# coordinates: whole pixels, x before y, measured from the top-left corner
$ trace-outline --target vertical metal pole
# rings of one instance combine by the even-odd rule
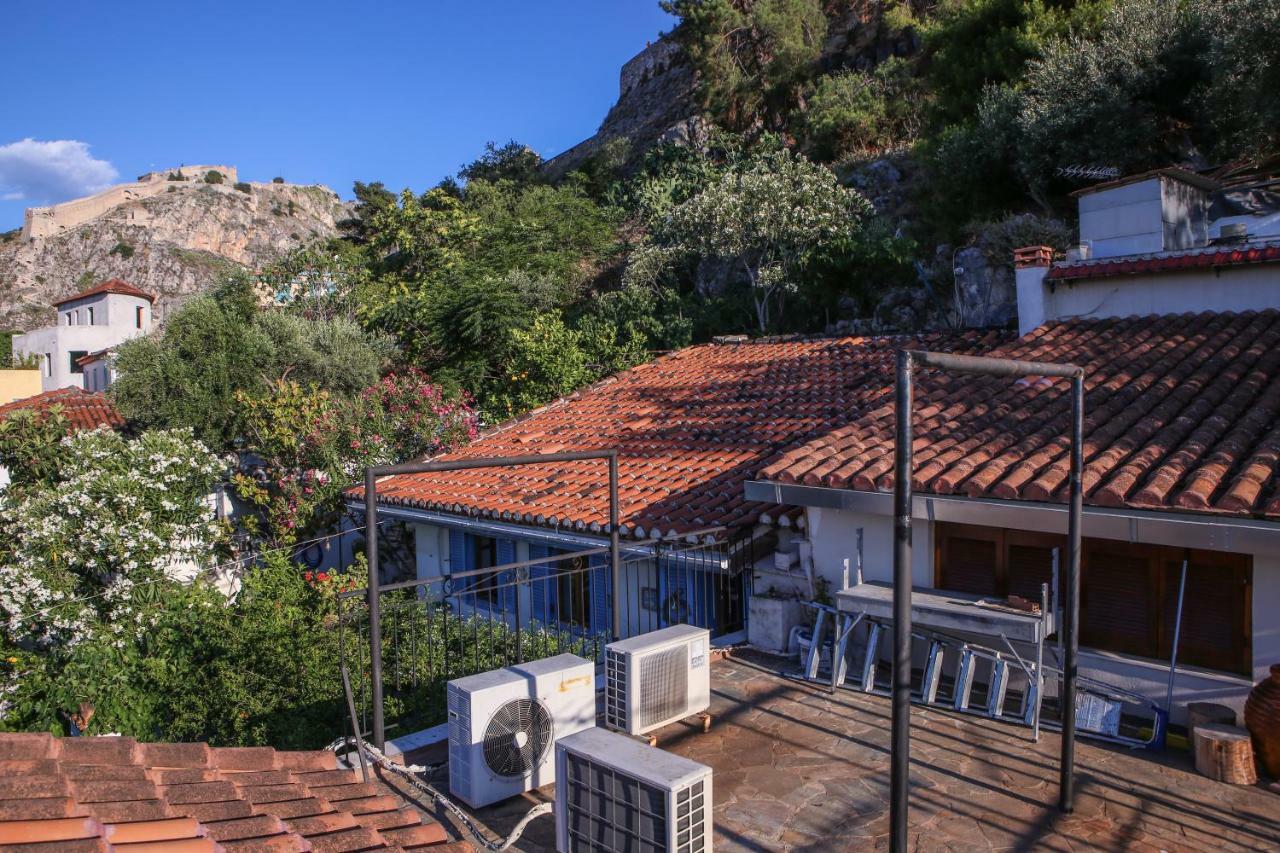
[[[362,746],[359,742],[361,737],[347,667],[343,664],[341,668],[341,672],[346,702],[353,736],[356,740],[356,750],[359,760],[363,782],[368,783],[368,767]]]
[[[385,739],[382,676],[382,651],[379,604],[379,586],[377,530],[376,479],[375,469],[367,468],[365,474],[365,512],[366,556],[368,566],[367,597],[370,628],[371,676],[373,712],[372,731],[374,746],[381,751],[385,748]]]
[[[1176,673],[1176,667],[1183,611],[1185,589],[1188,567],[1188,560],[1184,558],[1181,567],[1181,574],[1177,608],[1175,620],[1175,631],[1172,643],[1171,661],[1167,689],[1165,708],[1169,715],[1172,716],[1172,707],[1173,695]]]
[[[890,849],[896,853],[905,853],[908,849],[908,819],[911,676],[911,546],[912,462],[912,358],[909,351],[898,351],[897,356],[895,417],[894,542],[893,562],[894,572],[893,606],[894,625],[892,675]]]
[[[1084,379],[1081,371],[1072,376],[1069,531],[1064,629],[1064,681],[1062,695],[1062,725],[1060,795],[1059,809],[1062,813],[1069,814],[1074,810],[1074,764],[1076,683],[1078,671],[1078,639],[1081,555]]]
[[[522,643],[522,615],[521,600],[523,592],[521,578],[522,573],[528,573],[528,568],[518,568],[513,571],[514,591],[514,604],[516,663],[521,665],[524,661]]]
[[[622,613],[621,609],[622,593],[622,585],[620,555],[618,461],[616,452],[612,452],[608,458],[609,476],[609,502],[610,551],[612,584],[612,639],[616,641],[622,638]]]

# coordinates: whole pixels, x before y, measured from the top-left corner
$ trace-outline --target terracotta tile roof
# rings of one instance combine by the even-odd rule
[[[1007,332],[973,331],[962,334],[933,334],[920,338],[878,337],[774,340],[700,345],[681,350],[608,379],[516,421],[502,425],[464,449],[441,458],[454,459],[618,448],[621,516],[627,534],[640,536],[746,524],[770,506],[745,502],[743,484],[761,466],[788,448],[850,422],[891,383],[894,353],[901,346],[926,346],[977,354],[1008,338]],[[591,531],[608,522],[607,470],[603,462],[586,462],[384,478],[379,485],[379,502],[524,523]],[[362,487],[348,493],[361,498]]]
[[[268,747],[212,748],[204,743],[141,743],[126,737],[55,738],[46,733],[0,733],[0,851],[87,850],[208,851],[220,850],[295,851],[441,848],[447,838],[444,828],[379,782],[362,783],[358,771],[339,769],[331,751],[279,752]],[[445,845],[444,849],[471,850],[470,845]]]
[[[132,296],[145,299],[154,303],[156,296],[120,279],[111,279],[99,283],[89,288],[55,302],[55,307],[73,301],[102,294],[116,294]]]
[[[1084,491],[1086,503],[1098,506],[1224,513],[1280,519],[1280,311],[1070,321],[1047,324],[1021,339],[993,349],[989,355],[1020,359],[1076,363],[1086,368]],[[923,373],[916,394],[914,488],[926,492],[1042,502],[1065,501],[1068,447],[1067,380],[1019,379]],[[894,407],[888,398],[880,407],[761,468],[760,479],[871,491],[892,491]]]
[[[1186,250],[1058,263],[1053,266],[1045,277],[1049,280],[1070,280],[1221,267],[1251,264],[1280,262],[1280,244],[1263,244],[1222,245]]]
[[[97,351],[91,352],[81,357],[76,359],[76,364],[82,367],[85,367],[107,356],[113,352],[114,347],[109,347]]]
[[[10,402],[0,406],[0,419],[7,417],[10,413],[20,410],[48,411],[53,405],[60,405],[73,430],[89,430],[105,425],[115,429],[123,428],[125,422],[108,397],[100,392],[89,392],[73,385]]]

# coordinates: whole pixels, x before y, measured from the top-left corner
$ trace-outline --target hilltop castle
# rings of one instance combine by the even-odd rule
[[[53,236],[97,217],[123,203],[160,194],[172,187],[180,187],[185,182],[203,182],[212,171],[221,174],[224,183],[235,184],[238,179],[236,167],[226,165],[198,165],[151,172],[140,176],[135,182],[117,185],[90,196],[50,206],[28,208],[25,213],[21,237],[26,241]]]

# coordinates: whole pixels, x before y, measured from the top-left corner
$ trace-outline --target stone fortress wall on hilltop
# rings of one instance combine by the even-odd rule
[[[113,186],[93,195],[50,206],[28,208],[25,213],[21,237],[25,241],[52,236],[93,219],[124,203],[153,196],[165,192],[171,187],[180,187],[189,182],[202,182],[211,170],[222,174],[224,182],[234,184],[238,179],[236,167],[226,165],[195,165],[151,172],[140,176],[137,181]],[[182,182],[169,180],[169,175],[177,173],[187,179]]]

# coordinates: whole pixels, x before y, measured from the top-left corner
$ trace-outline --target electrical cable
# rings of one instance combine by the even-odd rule
[[[400,765],[391,761],[380,751],[360,738],[346,736],[337,739],[326,748],[333,752],[342,746],[350,746],[354,743],[371,761],[384,769],[403,775],[409,783],[451,813],[475,839],[481,846],[490,851],[505,851],[518,840],[529,823],[535,818],[553,812],[554,802],[541,803],[534,806],[526,813],[505,838],[491,841],[488,836],[463,809],[429,783],[419,778],[419,774],[426,774],[443,767],[444,763],[432,765]]]

